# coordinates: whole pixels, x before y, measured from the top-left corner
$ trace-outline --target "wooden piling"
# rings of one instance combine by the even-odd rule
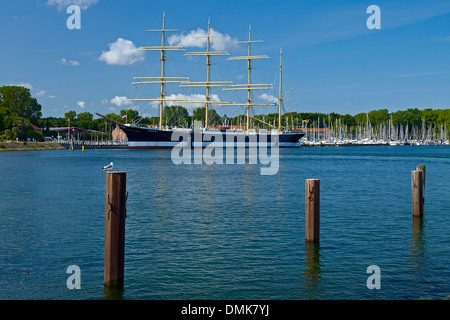
[[[420,170],[416,170],[411,172],[412,199],[412,209],[413,217],[423,217],[424,203],[424,177],[424,171]]]
[[[305,240],[308,241],[319,242],[320,224],[320,179],[307,179],[305,185]]]
[[[426,176],[426,166],[424,165],[417,165],[416,168],[416,170],[424,172],[423,173],[423,201],[425,201],[425,188],[426,182],[425,184]]]
[[[124,264],[125,230],[126,206],[126,172],[117,172],[107,172],[106,177],[106,198],[105,221],[105,242],[104,265],[104,285],[113,288],[119,289],[123,287],[124,279]]]

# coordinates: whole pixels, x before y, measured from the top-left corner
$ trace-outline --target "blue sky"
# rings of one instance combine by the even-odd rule
[[[283,49],[283,93],[292,88],[284,104],[285,109],[297,103],[290,111],[353,114],[383,108],[393,111],[411,108],[450,109],[450,1],[285,1],[232,1],[219,1],[67,0],[0,0],[0,85],[21,85],[29,87],[42,106],[43,116],[62,117],[66,111],[108,113],[131,107],[139,110],[141,115],[158,116],[158,108],[146,102],[130,102],[134,98],[156,98],[159,94],[158,85],[132,85],[134,76],[158,76],[160,72],[159,52],[137,51],[140,46],[160,45],[160,34],[145,31],[161,27],[163,11],[165,12],[167,27],[180,29],[167,35],[173,45],[184,43],[186,52],[203,50],[191,36],[205,31],[210,16],[212,29],[224,36],[214,44],[217,50],[226,50],[233,56],[246,54],[246,46],[234,44],[235,40],[246,40],[250,24],[253,39],[264,40],[254,46],[254,54],[267,54],[271,59],[254,61],[253,81],[273,84],[273,90],[254,93],[253,98],[256,103],[270,101],[271,96],[277,96],[279,53]],[[167,67],[168,75],[189,77],[191,81],[205,81],[205,59],[188,57],[181,52],[170,52]],[[227,61],[227,57],[214,57],[212,71],[213,80],[229,80],[239,84],[246,80],[246,62]],[[68,30],[66,22],[71,15],[65,12],[70,4],[81,6],[81,30]],[[369,5],[377,5],[381,10],[381,30],[369,30],[365,24],[371,14],[365,13]],[[168,85],[166,94],[202,98],[204,88],[188,89]],[[215,89],[212,93],[217,100],[240,102],[246,99],[242,95]],[[217,106],[219,114],[235,115],[245,113],[241,107]],[[277,107],[254,107],[253,113],[276,112]],[[187,105],[191,110],[197,106]]]

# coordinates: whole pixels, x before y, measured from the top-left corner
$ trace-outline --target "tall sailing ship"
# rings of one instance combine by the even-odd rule
[[[155,30],[146,30],[154,32],[162,32],[161,46],[145,46],[138,49],[148,51],[159,51],[161,55],[161,77],[135,77],[133,84],[160,84],[160,98],[129,99],[133,101],[159,102],[160,107],[158,128],[145,127],[134,124],[125,124],[109,119],[117,124],[127,135],[129,149],[173,148],[180,145],[180,141],[173,138],[173,133],[177,131],[190,135],[189,143],[194,147],[206,147],[213,141],[220,141],[223,147],[256,147],[260,146],[275,147],[299,147],[301,138],[306,134],[302,132],[286,132],[281,125],[281,108],[283,101],[286,97],[281,97],[282,54],[280,49],[280,69],[278,107],[278,126],[276,127],[250,115],[251,106],[271,106],[275,104],[257,104],[252,102],[251,94],[253,90],[261,90],[272,89],[271,84],[258,84],[251,81],[252,60],[269,58],[265,55],[251,55],[251,44],[259,41],[251,40],[251,26],[248,32],[248,40],[236,42],[247,44],[248,48],[248,56],[239,56],[227,58],[231,61],[242,60],[247,60],[247,84],[234,84],[230,81],[210,81],[211,57],[230,55],[225,51],[210,51],[211,38],[219,35],[211,35],[210,19],[208,22],[207,34],[199,37],[206,38],[206,51],[185,53],[189,56],[206,56],[206,81],[196,82],[189,81],[189,77],[167,76],[165,71],[166,57],[166,51],[183,51],[184,49],[180,46],[165,45],[165,36],[167,32],[179,31],[175,29],[166,29],[165,24],[165,15],[163,14],[162,28]],[[169,129],[163,127],[163,112],[166,102],[173,103],[186,103],[205,104],[205,125],[201,128],[193,128],[185,129],[181,128]],[[246,124],[244,130],[214,129],[209,127],[208,111],[212,104],[218,104],[224,106],[246,106]],[[166,84],[178,84],[182,87],[204,87],[206,91],[205,101],[195,101],[188,99],[167,98]],[[247,90],[247,100],[241,103],[217,101],[211,99],[211,88],[223,87],[223,90]],[[250,117],[264,123],[272,128],[271,130],[250,128]],[[106,116],[96,113],[100,116],[106,118]]]

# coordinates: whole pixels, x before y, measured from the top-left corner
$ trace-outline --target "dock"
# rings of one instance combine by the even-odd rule
[[[128,149],[128,145],[126,143],[108,142],[93,142],[95,143],[87,142],[83,143],[82,141],[74,141],[74,143],[73,144],[69,142],[63,142],[59,144],[66,149],[72,149],[77,150],[86,149]]]

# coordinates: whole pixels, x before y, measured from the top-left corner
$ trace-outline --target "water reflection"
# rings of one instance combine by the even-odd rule
[[[414,268],[415,279],[421,282],[425,281],[424,276],[424,272],[427,266],[425,262],[426,260],[425,244],[424,237],[425,226],[423,218],[417,217],[413,217],[411,226],[412,232],[412,237],[410,242],[411,250],[410,252],[412,264]]]
[[[320,261],[320,243],[312,242],[305,242],[305,268],[303,274],[303,283],[306,297],[312,299],[318,299],[323,292],[322,267],[323,267]]]
[[[412,225],[411,223],[412,231],[412,237],[411,244],[412,252],[416,253],[423,255],[424,245],[423,235],[424,233],[424,223],[423,218],[413,216]]]
[[[105,284],[104,287],[104,293],[103,291],[104,299],[107,300],[123,300],[124,298],[124,291],[123,287],[110,286]]]

